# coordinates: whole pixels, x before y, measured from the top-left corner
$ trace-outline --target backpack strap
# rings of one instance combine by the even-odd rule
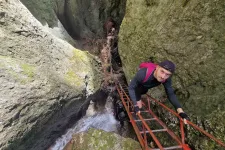
[[[146,75],[143,81],[142,80],[143,83],[146,82],[152,73],[156,68],[157,65],[151,62],[144,62],[140,64],[139,67],[140,68],[147,68],[146,73]]]

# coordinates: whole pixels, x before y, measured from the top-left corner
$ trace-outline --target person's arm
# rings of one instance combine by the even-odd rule
[[[166,93],[171,104],[174,106],[178,113],[183,112],[182,108],[174,92],[174,89],[172,87],[172,82],[170,77],[169,79],[165,80],[167,81],[163,83]]]
[[[141,100],[137,98],[141,96],[139,96],[135,95],[137,94],[135,91],[138,86],[138,85],[142,83],[144,79],[146,74],[146,70],[148,69],[144,68],[141,69],[137,72],[135,76],[131,81],[129,85],[129,88],[128,89],[130,97],[134,104],[135,105],[137,105],[137,101]]]
[[[186,119],[189,120],[190,120],[186,113],[184,112],[176,96],[172,87],[172,82],[170,77],[169,80],[168,78],[164,84],[163,82],[164,87],[170,102],[175,108],[177,111],[180,117],[184,119],[184,123],[187,124]]]

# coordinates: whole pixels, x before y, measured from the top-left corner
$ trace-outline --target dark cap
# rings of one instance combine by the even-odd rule
[[[166,60],[164,61],[159,63],[158,65],[171,72],[172,73],[174,73],[175,69],[175,64],[172,62],[168,60]]]

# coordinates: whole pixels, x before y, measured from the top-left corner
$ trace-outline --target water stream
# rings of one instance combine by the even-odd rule
[[[90,128],[102,129],[103,130],[109,132],[118,132],[118,129],[120,126],[119,122],[117,121],[113,115],[112,103],[112,99],[109,97],[106,102],[105,108],[101,111],[96,112],[94,108],[94,103],[92,103],[90,104],[85,116],[76,123],[72,128],[68,129],[66,133],[56,140],[55,144],[49,149],[54,150],[62,150],[65,146],[71,139],[73,134],[81,132],[86,131]]]

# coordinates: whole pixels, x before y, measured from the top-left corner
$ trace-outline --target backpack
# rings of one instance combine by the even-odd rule
[[[143,81],[142,82],[142,83],[146,82],[152,73],[156,68],[157,64],[155,64],[151,62],[143,62],[139,65],[139,69],[143,68],[147,68],[146,75]],[[163,82],[165,82],[164,80]]]

